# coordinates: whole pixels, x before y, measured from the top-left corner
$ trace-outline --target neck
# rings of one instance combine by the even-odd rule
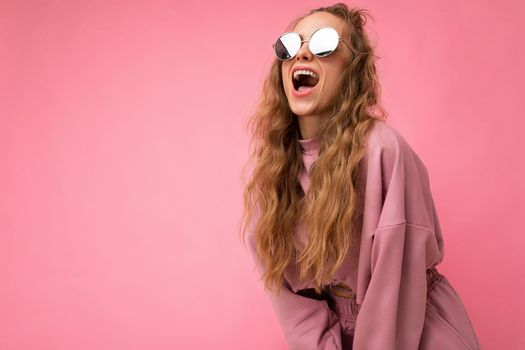
[[[302,116],[296,116],[298,119],[298,123],[300,135],[300,139],[308,139],[312,138],[318,134],[319,132],[322,119],[319,115],[306,115]]]

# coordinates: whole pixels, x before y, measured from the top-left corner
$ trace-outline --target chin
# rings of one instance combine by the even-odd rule
[[[299,117],[304,116],[310,115],[314,112],[312,110],[308,109],[293,109],[293,108],[291,109],[294,114]]]

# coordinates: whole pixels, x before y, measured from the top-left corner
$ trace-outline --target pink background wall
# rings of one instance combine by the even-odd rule
[[[260,92],[263,77],[273,57],[270,46],[289,21],[309,8],[333,3],[316,1],[260,2],[208,1],[12,1],[0,2],[0,349],[286,349],[285,340],[255,274],[251,259],[238,240],[237,232],[242,203],[240,170],[247,156],[248,140],[244,125]],[[446,255],[440,270],[447,275],[464,301],[485,350],[525,348],[524,218],[525,208],[524,66],[524,6],[522,1],[362,1],[348,3],[368,8],[376,18],[369,28],[378,50],[384,104],[390,114],[388,122],[402,133],[427,165],[445,239]]]

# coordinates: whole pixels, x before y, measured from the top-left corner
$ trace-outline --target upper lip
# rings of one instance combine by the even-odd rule
[[[294,66],[291,71],[292,77],[293,79],[293,73],[297,70],[301,70],[301,69],[313,71],[315,73],[319,76],[319,75],[318,71],[312,68],[313,67],[298,65],[300,66]]]

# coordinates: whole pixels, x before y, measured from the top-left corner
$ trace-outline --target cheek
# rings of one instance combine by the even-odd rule
[[[334,90],[338,90],[341,82],[344,70],[344,68],[343,67],[339,67],[333,66],[335,67],[331,67],[325,71],[326,75],[325,84],[325,88],[331,91]]]
[[[285,83],[286,85],[286,81],[289,74],[291,68],[289,63],[284,63],[282,64],[281,73],[281,77],[284,85]]]
[[[343,60],[339,57],[334,55],[333,57],[330,57],[330,55],[323,66],[323,70],[326,74],[327,78],[330,78],[329,81],[334,81],[338,79],[342,74],[346,66]]]
[[[325,72],[326,76],[325,77],[322,95],[324,100],[327,105],[333,103],[334,99],[340,91],[341,89],[342,78],[344,70],[344,67],[338,66],[333,66],[326,69]]]

